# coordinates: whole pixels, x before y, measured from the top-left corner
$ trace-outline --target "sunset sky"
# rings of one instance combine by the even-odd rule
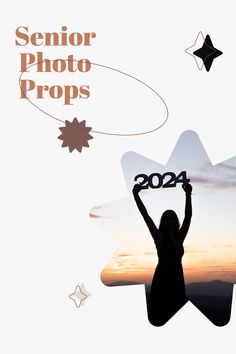
[[[117,241],[117,249],[103,270],[101,276],[103,282],[108,285],[112,283],[123,281],[127,282],[150,283],[158,260],[154,243],[133,199],[132,190],[135,176],[140,173],[150,174],[156,172],[163,174],[166,170],[178,174],[182,171],[187,171],[187,177],[191,179],[193,187],[193,193],[192,197],[193,211],[192,223],[184,244],[185,252],[183,263],[186,283],[199,281],[220,280],[236,282],[236,156],[217,165],[212,165],[197,135],[190,130],[181,135],[165,167],[154,161],[133,152],[126,153],[122,159],[122,166],[130,197],[93,208],[90,214],[91,219]],[[143,189],[140,195],[150,215],[158,227],[161,214],[167,209],[175,209],[181,224],[184,214],[185,196],[180,183],[174,188]]]

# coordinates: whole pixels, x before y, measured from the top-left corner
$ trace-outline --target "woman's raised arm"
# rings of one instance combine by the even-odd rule
[[[191,200],[192,186],[188,183],[184,184],[183,183],[182,187],[185,193],[185,215],[183,223],[179,231],[180,236],[182,241],[183,242],[188,232],[191,221],[192,213],[192,204]]]
[[[159,231],[152,219],[149,215],[139,195],[139,193],[142,189],[140,185],[139,184],[135,184],[132,191],[134,196],[135,201],[140,212],[143,217],[146,224],[155,242],[157,242],[158,234],[159,236]]]

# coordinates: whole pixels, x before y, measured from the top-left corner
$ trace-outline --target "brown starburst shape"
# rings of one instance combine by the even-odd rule
[[[80,152],[81,152],[83,147],[89,147],[88,140],[93,139],[93,137],[88,133],[90,132],[92,128],[90,127],[86,127],[86,121],[84,120],[80,122],[75,117],[74,120],[71,122],[67,120],[65,122],[65,127],[63,127],[59,128],[62,133],[58,138],[58,139],[63,140],[62,147],[68,147],[70,152],[71,152],[76,149]]]

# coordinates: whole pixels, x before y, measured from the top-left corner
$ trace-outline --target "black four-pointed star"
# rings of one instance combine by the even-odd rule
[[[209,35],[207,35],[204,41],[203,46],[199,49],[193,52],[193,54],[199,57],[203,60],[204,65],[207,71],[209,71],[213,62],[214,59],[219,56],[223,54],[224,53],[214,47],[212,43],[211,39]]]

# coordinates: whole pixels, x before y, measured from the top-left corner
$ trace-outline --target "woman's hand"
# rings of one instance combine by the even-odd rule
[[[135,184],[132,191],[134,195],[138,195],[138,194],[142,189],[141,185],[139,184]]]
[[[186,184],[182,184],[182,187],[186,194],[187,195],[191,195],[192,191],[192,185],[188,183],[184,183]]]

